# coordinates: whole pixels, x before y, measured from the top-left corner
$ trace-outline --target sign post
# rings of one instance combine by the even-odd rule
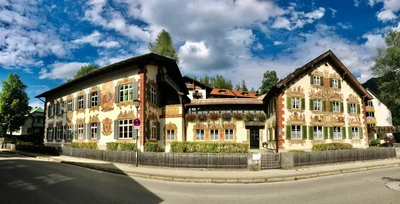
[[[138,133],[141,122],[140,119],[134,119],[133,123],[134,127],[135,130],[136,128],[136,139],[135,137],[136,141],[136,167],[138,167],[138,158],[139,160],[138,155]]]

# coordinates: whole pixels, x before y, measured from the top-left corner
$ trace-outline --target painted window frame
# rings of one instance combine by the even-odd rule
[[[292,125],[291,128],[291,139],[302,139],[302,131],[301,127],[302,129],[301,125]]]
[[[174,141],[175,139],[175,130],[173,129],[167,129],[166,134],[166,140],[169,141]]]
[[[318,85],[321,86],[321,77],[319,76],[313,76],[313,83],[314,85]]]
[[[78,124],[77,127],[78,139],[84,139],[85,138],[84,133],[84,124]]]
[[[340,110],[341,104],[340,105],[341,102],[336,101],[332,101],[332,107],[333,105],[332,110],[332,112],[341,112],[341,108]]]
[[[322,100],[318,99],[313,101],[313,107],[314,105],[313,110],[316,111],[322,111],[323,110],[322,105]]]
[[[66,139],[72,139],[73,138],[72,135],[73,137],[72,132],[72,126],[66,126]]]
[[[210,129],[210,141],[219,141],[219,130],[217,129]]]
[[[324,139],[323,131],[323,127],[321,126],[314,126],[313,129],[314,139]]]
[[[224,141],[234,141],[234,129],[225,129],[224,132]]]
[[[90,100],[91,106],[89,107],[94,107],[98,106],[98,94],[97,92],[93,92],[91,93],[90,94],[90,98],[91,102]]]
[[[204,141],[205,139],[205,130],[203,129],[196,129],[196,141]]]
[[[157,130],[158,132],[157,127],[157,122],[153,121],[150,121],[150,127],[151,131],[150,138],[148,139],[153,140],[157,140]]]
[[[336,126],[335,126],[333,128],[333,137],[331,138],[336,139],[342,139],[342,127]]]
[[[292,98],[292,109],[301,109],[301,98],[293,97]]]
[[[98,129],[97,123],[91,123],[90,126],[90,130],[91,136],[90,134],[90,139],[97,139],[97,135]]]
[[[357,113],[357,104],[353,103],[350,103],[350,113]]]
[[[132,125],[133,120],[131,119],[123,119],[118,121],[118,131],[119,129],[118,135],[118,139],[132,139],[133,137],[133,123]]]
[[[352,138],[355,139],[359,139],[359,131],[360,131],[358,127],[352,127],[351,130]]]
[[[339,80],[337,79],[332,79],[332,88],[339,88]]]
[[[157,104],[157,88],[153,86],[151,86],[149,87],[150,93],[150,102],[154,104]]]
[[[133,88],[132,84],[123,84],[125,85],[120,85],[118,89],[119,89],[119,102],[121,102],[132,101],[133,99]]]
[[[375,117],[375,116],[374,112],[368,111],[366,113],[366,117]]]
[[[67,112],[72,112],[73,110],[73,101],[74,100],[70,99],[68,100],[67,101]]]
[[[78,96],[78,110],[84,109],[84,96],[82,95],[83,96]]]

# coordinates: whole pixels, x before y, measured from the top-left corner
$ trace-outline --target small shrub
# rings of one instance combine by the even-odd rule
[[[70,145],[71,148],[78,148],[93,149],[98,149],[97,144],[98,143],[92,142],[72,142]]]
[[[115,151],[119,148],[118,147],[119,143],[117,142],[110,142],[106,143],[106,150]]]
[[[370,146],[379,146],[381,143],[380,139],[376,138],[378,139],[374,139],[370,141]]]
[[[317,144],[313,145],[312,150],[313,151],[323,151],[336,150],[349,149],[353,149],[352,144],[344,143],[328,143],[326,144]]]
[[[170,152],[175,153],[182,153],[186,152],[186,144],[182,142],[179,142],[175,141],[171,143],[170,148]]]
[[[385,145],[391,147],[393,147],[396,142],[395,138],[391,135],[386,135],[384,138]]]
[[[300,153],[304,153],[306,151],[302,150],[289,150],[288,152]]]
[[[252,164],[248,166],[249,171],[260,171],[261,170],[261,166],[258,164]]]
[[[123,142],[119,143],[117,150],[120,151],[135,151],[136,149],[136,143],[128,143]]]
[[[158,152],[158,143],[154,142],[148,142],[146,143],[145,144],[144,151],[147,152]]]

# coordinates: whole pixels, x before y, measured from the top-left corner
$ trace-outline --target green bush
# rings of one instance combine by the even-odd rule
[[[72,142],[70,146],[72,148],[78,148],[93,149],[98,149],[97,144],[98,143],[92,142]]]
[[[106,143],[106,150],[112,151],[116,151],[118,148],[119,143],[117,142],[110,142]]]
[[[260,164],[252,164],[248,166],[249,171],[260,171],[261,169],[261,168]]]
[[[380,139],[376,138],[378,139],[374,139],[370,141],[370,146],[379,146],[381,143]]]
[[[144,151],[147,152],[158,152],[158,143],[156,142],[148,142],[146,143],[145,144]]]
[[[119,143],[117,150],[120,151],[135,151],[136,149],[136,143],[126,143],[123,142]]]
[[[171,143],[170,148],[170,152],[175,153],[182,153],[186,152],[186,144],[182,142],[177,142],[175,141]]]
[[[326,144],[319,144],[313,145],[312,150],[313,151],[323,151],[336,150],[349,149],[353,149],[352,144],[344,143],[328,143]]]
[[[240,143],[228,142],[217,143],[211,142],[172,142],[170,152],[175,153],[247,153],[249,148],[249,145]]]
[[[306,152],[303,150],[289,150],[288,152],[301,153]]]

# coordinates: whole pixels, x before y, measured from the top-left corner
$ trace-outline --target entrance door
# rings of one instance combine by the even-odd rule
[[[259,129],[250,129],[250,148],[255,149],[259,149]]]

